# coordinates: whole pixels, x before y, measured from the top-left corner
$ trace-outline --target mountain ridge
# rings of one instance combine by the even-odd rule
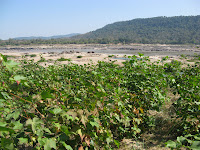
[[[72,34],[61,35],[47,36],[36,36],[22,37],[17,37],[12,39],[17,40],[25,40],[40,39],[47,39],[45,40],[52,39],[67,38],[71,38],[69,37],[80,35],[80,33],[70,33]]]
[[[101,28],[94,31],[89,32],[85,34],[78,35],[71,38],[78,39],[103,39],[106,41],[115,41],[133,43],[170,43],[174,44],[179,43],[200,43],[200,15],[196,15],[198,16],[183,16],[165,17],[165,16],[149,18],[139,18],[131,20],[125,21],[121,21],[110,24],[107,25]]]
[[[111,43],[116,44],[120,43],[127,44],[131,43],[152,44],[200,44],[200,15],[195,16],[183,16],[165,17],[165,16],[149,18],[139,18],[126,21],[120,21],[110,24],[106,25],[103,27],[94,31],[89,32],[84,34],[74,34],[70,37],[56,36],[49,37],[48,39],[41,39],[41,37],[37,40],[30,40],[32,39],[23,40],[19,39],[15,40],[4,40],[0,41],[0,45],[16,45],[23,44],[27,45],[36,44],[88,44],[107,44]],[[35,37],[30,37],[33,38]]]

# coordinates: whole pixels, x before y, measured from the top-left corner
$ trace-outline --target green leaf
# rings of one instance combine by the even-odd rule
[[[113,140],[109,137],[105,139],[107,140],[106,141],[109,146],[109,143]]]
[[[5,102],[7,100],[1,99],[0,98],[0,103]]]
[[[51,134],[52,132],[47,128],[43,128],[44,131]]]
[[[11,133],[12,133],[16,132],[12,129],[0,126],[0,131],[7,131]]]
[[[78,133],[82,141],[84,137],[82,133],[81,129],[79,129],[76,131],[77,135]]]
[[[4,63],[6,67],[8,70],[8,71],[12,72],[10,71],[13,71],[13,68],[18,68],[20,64],[12,60],[8,60],[8,61]]]
[[[117,140],[114,140],[115,145],[119,148],[120,144],[121,143]]]
[[[19,117],[20,113],[21,112],[17,111],[13,113],[13,117],[15,120]]]
[[[0,122],[0,126],[3,127],[4,127],[8,124],[5,122]]]
[[[140,53],[137,54],[141,57],[145,55],[141,53]]]
[[[51,113],[56,115],[62,112],[62,109],[60,108],[55,108],[52,110],[50,110]]]
[[[57,149],[56,148],[56,140],[53,138],[49,139],[48,138],[44,146],[44,150],[51,150],[51,148]]]
[[[195,101],[194,103],[198,105],[200,105],[200,102]]]
[[[94,128],[94,126],[99,127],[99,124],[96,122],[94,122],[90,121],[90,123]]]
[[[6,150],[14,150],[14,143],[13,145],[14,142],[13,141],[9,139],[1,138],[1,147]]]
[[[59,131],[61,129],[61,125],[58,123],[53,123],[54,127],[58,128]]]
[[[75,101],[79,102],[83,101],[79,98],[74,98]]]
[[[51,98],[52,98],[52,95],[48,92],[44,91],[41,93],[42,99]]]
[[[182,143],[187,139],[185,137],[181,136],[179,137],[177,137],[177,141],[181,143]]]
[[[166,146],[172,148],[176,148],[176,142],[169,140],[171,141],[166,142]]]
[[[32,119],[28,119],[26,122],[26,125],[31,125],[32,127],[33,134],[34,133],[36,133],[36,130],[41,128],[41,124],[43,124],[43,121],[38,118],[35,117],[35,119],[34,117],[32,121]]]
[[[17,121],[13,123],[14,127],[13,126],[13,130],[21,130],[23,128],[23,124],[20,123],[20,121]]]
[[[193,142],[190,148],[192,148],[192,150],[200,150],[200,141],[193,141]]]
[[[0,53],[0,55],[3,59],[6,63],[7,61],[7,56],[5,56]]]
[[[198,136],[194,136],[195,139],[200,141],[200,137]]]
[[[19,142],[20,145],[28,143],[28,139],[26,138],[18,138]]]
[[[71,134],[70,133],[67,126],[61,126],[61,131],[65,133],[67,135]]]
[[[118,107],[119,106],[123,107],[123,104],[120,100],[118,103]]]
[[[19,75],[16,75],[16,77],[15,75],[13,79],[16,81],[26,80],[27,78],[23,76]]]
[[[61,145],[62,143],[64,147],[68,150],[73,150],[71,146],[66,144],[65,142],[61,141],[60,140]]]
[[[38,137],[38,139],[37,139],[39,144],[41,145],[39,146],[44,146],[45,144],[45,142],[46,144],[48,139],[46,138]]]
[[[42,137],[44,133],[44,130],[43,129],[45,128],[37,126],[36,131],[34,132],[38,137]]]
[[[0,93],[3,97],[3,98],[7,100],[8,99],[12,99],[6,92],[2,92]]]
[[[88,119],[85,115],[81,115],[81,120],[82,124],[86,127],[86,126]]]

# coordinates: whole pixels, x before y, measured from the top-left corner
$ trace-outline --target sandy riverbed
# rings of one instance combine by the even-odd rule
[[[119,59],[124,57],[124,55],[128,56],[137,55],[142,52],[144,56],[148,56],[151,61],[155,61],[160,60],[165,56],[169,56],[169,61],[174,59],[176,60],[183,61],[183,59],[180,59],[180,55],[200,55],[200,50],[199,46],[191,45],[161,45],[141,44],[119,45],[102,45],[94,44],[90,45],[86,44],[80,45],[75,45],[72,44],[68,45],[51,45],[29,46],[8,46],[0,48],[0,53],[10,56],[15,56],[9,59],[22,59],[22,55],[23,56],[28,59],[34,59],[35,62],[40,60],[42,56],[47,62],[44,63],[52,64],[60,58],[70,59],[72,63],[81,65],[91,63],[95,64],[99,61],[107,61],[107,62],[115,60],[117,64],[122,64],[125,60]],[[62,64],[66,64],[69,63],[69,61],[58,61]],[[35,57],[30,57],[34,55],[32,54],[35,54]]]

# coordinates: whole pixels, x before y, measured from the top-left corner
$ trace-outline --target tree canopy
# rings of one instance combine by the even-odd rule
[[[195,44],[200,43],[200,15],[196,16],[187,16],[165,17],[160,17],[141,19],[135,19],[128,21],[118,22],[111,24],[107,25],[104,27],[95,31],[90,32],[82,35],[76,36],[76,38],[89,39],[107,39],[111,41],[116,40],[120,42],[133,43],[150,43],[183,44],[191,43]]]

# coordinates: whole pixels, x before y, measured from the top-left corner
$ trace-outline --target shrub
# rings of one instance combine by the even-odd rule
[[[84,56],[79,56],[81,55],[77,56],[77,58],[82,58]]]
[[[31,54],[30,57],[36,57],[38,55],[34,54]]]
[[[67,59],[62,57],[58,59],[56,60],[58,61],[71,61],[71,59]]]

